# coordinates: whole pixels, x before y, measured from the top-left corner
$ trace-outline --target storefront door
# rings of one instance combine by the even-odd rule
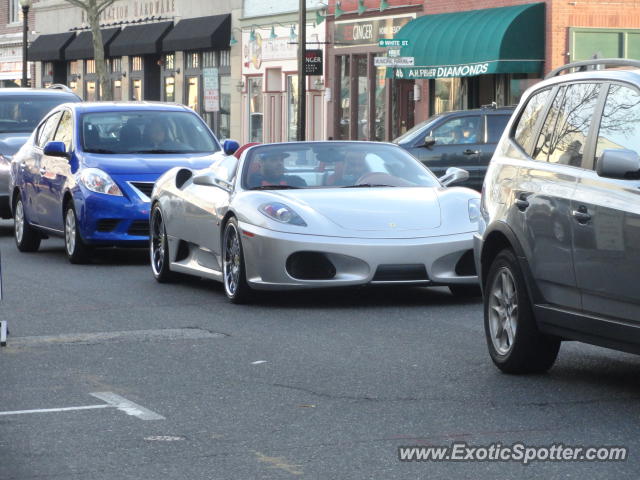
[[[403,134],[408,130],[413,127],[415,122],[414,117],[415,104],[414,97],[414,86],[415,82],[412,80],[394,80],[394,101],[393,103],[395,111],[393,116],[394,124],[393,139]]]

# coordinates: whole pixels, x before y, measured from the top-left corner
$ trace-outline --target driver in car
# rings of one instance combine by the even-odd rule
[[[285,152],[266,152],[259,155],[259,171],[250,174],[248,181],[250,188],[273,185],[284,185],[296,187],[308,186],[304,179],[295,175],[286,175],[286,171],[283,160],[291,155]]]

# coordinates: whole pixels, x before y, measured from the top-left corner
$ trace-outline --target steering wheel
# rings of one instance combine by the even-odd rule
[[[367,172],[360,177],[353,185],[366,184],[372,184],[387,185],[399,187],[406,186],[411,186],[411,183],[401,178],[382,172]]]

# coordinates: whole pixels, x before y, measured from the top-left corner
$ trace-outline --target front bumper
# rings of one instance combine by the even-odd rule
[[[285,233],[265,229],[240,222],[239,226],[242,232],[242,243],[245,259],[247,282],[255,289],[288,289],[330,287],[372,284],[418,284],[428,286],[462,284],[477,285],[478,278],[474,271],[459,273],[461,262],[472,254],[473,243],[472,232],[443,236],[406,239],[379,239],[332,237]],[[329,279],[309,279],[293,278],[286,264],[292,254],[300,252],[321,252],[335,267],[335,275]],[[406,267],[424,266],[426,277],[419,279],[395,279],[386,275],[380,275],[381,267],[392,271]]]
[[[92,192],[80,185],[81,195],[75,196],[76,202],[76,211],[80,213],[80,229],[82,237],[86,242],[93,245],[142,247],[147,245],[149,238],[149,220],[150,202],[144,200],[124,182],[117,182],[125,196],[115,196]]]

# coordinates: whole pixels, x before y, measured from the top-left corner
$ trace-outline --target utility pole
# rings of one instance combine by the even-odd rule
[[[297,141],[305,141],[306,119],[306,87],[305,64],[306,40],[306,0],[299,0],[299,14],[298,49],[298,101],[297,124]]]

